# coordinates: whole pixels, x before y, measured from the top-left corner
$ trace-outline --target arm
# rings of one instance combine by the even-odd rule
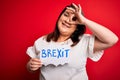
[[[89,28],[96,37],[95,40],[94,47],[94,51],[103,50],[112,46],[118,41],[118,37],[111,31],[105,27],[99,24],[88,19],[84,17],[83,18],[84,24]]]
[[[94,51],[103,50],[112,46],[118,41],[118,37],[111,31],[105,27],[99,24],[84,17],[81,13],[81,9],[80,5],[75,5],[73,2],[72,6],[73,5],[75,9],[71,8],[67,8],[73,11],[78,20],[71,24],[83,24],[87,26],[92,32],[95,36],[96,37],[95,40],[94,47]]]

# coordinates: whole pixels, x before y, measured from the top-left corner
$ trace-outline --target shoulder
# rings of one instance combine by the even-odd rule
[[[95,40],[94,39],[95,36],[91,34],[84,34],[80,37],[79,38],[81,42],[86,42],[87,40],[87,42],[91,40]]]
[[[36,43],[40,43],[44,41],[46,41],[46,39],[47,35],[44,35],[40,37],[34,42]]]
[[[92,34],[84,34],[83,37],[85,37],[85,38],[93,36]]]
[[[94,37],[94,35],[90,34],[84,34],[78,38],[82,39],[81,38],[87,39],[91,37]]]

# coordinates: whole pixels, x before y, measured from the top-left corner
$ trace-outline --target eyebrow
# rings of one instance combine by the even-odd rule
[[[69,14],[72,13],[70,14],[75,14],[71,11],[70,13],[67,9],[65,12]]]

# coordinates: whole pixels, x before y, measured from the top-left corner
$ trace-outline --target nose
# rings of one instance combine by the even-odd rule
[[[72,20],[72,16],[68,17],[66,19],[67,22],[71,22]]]
[[[65,21],[68,22],[70,21],[69,17],[67,17]]]

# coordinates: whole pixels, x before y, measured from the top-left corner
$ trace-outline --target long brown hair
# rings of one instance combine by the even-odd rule
[[[79,36],[81,36],[85,33],[86,29],[85,25],[82,25],[78,24],[76,29],[70,37],[73,43],[71,46],[75,46],[80,40],[79,41]],[[52,40],[55,41],[57,41],[60,35],[60,33],[58,29],[58,21],[62,14],[65,12],[66,9],[66,6],[60,14],[57,20],[55,28],[53,32],[47,35],[46,41],[49,42]],[[67,6],[68,7],[70,7],[75,8],[71,5]],[[83,12],[82,13],[83,15]]]

